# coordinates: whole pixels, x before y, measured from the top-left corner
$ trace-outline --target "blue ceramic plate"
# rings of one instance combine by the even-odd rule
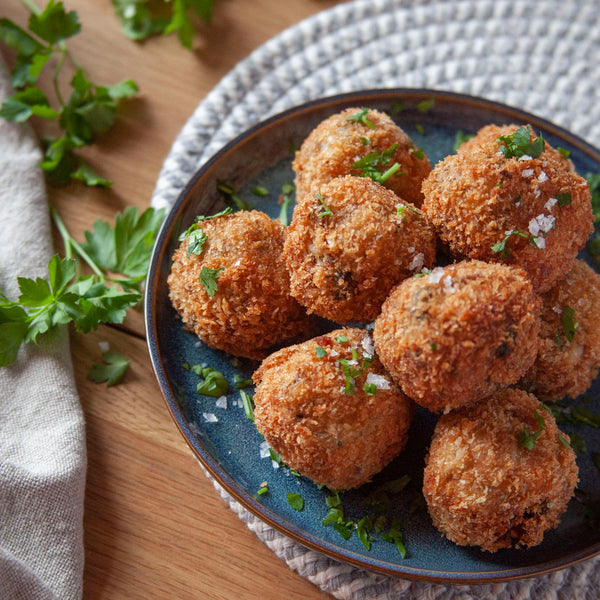
[[[253,127],[226,146],[194,175],[166,220],[159,235],[150,268],[145,305],[149,349],[155,373],[173,419],[197,457],[219,483],[243,506],[267,523],[306,546],[343,561],[371,570],[422,580],[459,583],[492,582],[542,574],[593,556],[600,552],[600,531],[586,515],[585,501],[600,502],[600,479],[591,454],[600,451],[600,430],[591,426],[563,427],[569,433],[575,431],[585,442],[588,450],[578,453],[582,498],[572,500],[559,528],[547,534],[542,544],[529,550],[503,550],[493,554],[458,546],[442,537],[431,524],[420,493],[424,456],[436,419],[424,409],[417,413],[407,449],[370,484],[341,496],[347,519],[358,521],[371,511],[364,502],[383,484],[409,474],[411,482],[399,493],[386,496],[391,500],[388,516],[400,518],[408,555],[403,559],[396,546],[375,535],[368,551],[355,532],[347,541],[332,527],[321,524],[329,510],[324,499],[328,494],[304,478],[293,475],[286,467],[274,468],[270,457],[261,457],[261,438],[239,402],[239,391],[232,386],[226,408],[216,405],[215,399],[195,393],[199,377],[183,365],[209,365],[224,373],[231,385],[236,377],[248,378],[258,364],[239,360],[203,345],[193,334],[185,331],[168,298],[167,280],[172,253],[178,245],[178,237],[199,214],[211,215],[223,208],[226,197],[218,189],[218,181],[230,182],[244,201],[276,218],[280,215],[279,195],[285,182],[293,182],[292,152],[321,120],[349,106],[377,108],[392,114],[399,125],[423,148],[433,165],[452,151],[457,132],[473,133],[486,124],[529,123],[553,145],[568,149],[579,173],[600,172],[600,153],[578,138],[548,122],[519,110],[477,98],[435,91],[396,89],[358,92],[312,102],[290,110]],[[600,380],[596,380],[590,391],[577,402],[600,414]],[[300,513],[289,505],[287,493],[300,494],[306,503]],[[262,199],[251,192],[258,184],[267,188],[270,194]],[[434,99],[434,106],[423,113],[421,101]],[[262,482],[268,482],[268,494],[256,496]]]

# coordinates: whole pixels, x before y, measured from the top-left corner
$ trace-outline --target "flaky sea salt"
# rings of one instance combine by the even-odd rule
[[[206,422],[210,423],[214,423],[218,422],[218,419],[215,414],[211,413],[202,413],[202,415]]]
[[[440,282],[442,279],[444,275],[444,271],[443,267],[435,267],[428,276],[430,282],[435,284]]]
[[[369,372],[366,379],[366,386],[373,385],[378,389],[386,390],[390,389],[391,385],[389,380],[385,377],[381,375],[375,373]]]
[[[527,178],[529,178],[533,176],[534,174],[534,170],[532,169],[524,169],[522,172],[522,177]]]
[[[223,395],[217,399],[215,403],[216,407],[224,409],[227,409],[227,404],[228,406],[227,400],[227,396]]]
[[[370,335],[365,335],[362,339],[361,341],[361,345],[368,357],[372,357],[373,356],[375,352],[375,348],[372,339]]]
[[[410,264],[409,265],[409,270],[420,270],[424,265],[424,260],[425,258],[423,253],[417,253],[413,258]]]

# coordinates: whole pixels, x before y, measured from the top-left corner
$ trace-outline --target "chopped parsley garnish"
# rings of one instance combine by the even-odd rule
[[[360,140],[362,145],[364,146],[368,146],[372,143],[370,139],[365,137],[361,137]]]
[[[322,197],[321,192],[318,192],[314,198],[318,199],[322,206],[324,210],[316,216],[320,218],[327,216],[331,216],[333,214],[332,212],[325,202]]]
[[[199,223],[221,217],[229,214],[233,211],[229,206],[221,211],[213,215],[209,216],[200,215],[196,217],[193,224],[184,232],[179,237],[179,241],[182,241],[188,238],[188,258],[192,254],[199,255],[202,253],[204,245],[208,238],[200,227]]]
[[[534,432],[530,432],[526,426],[522,431],[519,436],[519,442],[521,446],[529,451],[533,449],[537,440],[542,433],[545,427],[545,422],[542,416],[538,412],[537,410],[534,410],[534,417],[539,426],[538,430]]]
[[[348,337],[344,335],[339,335],[341,336],[337,336],[334,338],[336,342],[340,343],[344,343],[349,341]]]
[[[423,160],[425,155],[424,156],[424,152],[423,148],[420,148],[418,149],[412,153],[413,155],[414,156],[420,160]]]
[[[238,389],[242,389],[253,386],[253,380],[250,378],[245,378],[236,372],[233,377],[234,377],[234,386]]]
[[[249,393],[242,389],[240,391],[240,396],[245,415],[250,421],[254,422],[254,403],[252,394]],[[273,455],[271,454],[271,455],[273,459]]]
[[[230,202],[239,210],[249,210],[253,208],[250,204],[243,200],[240,196],[233,184],[227,181],[219,180],[217,183],[217,189],[223,193],[224,193],[228,200]]]
[[[257,489],[256,496],[257,498],[266,495],[269,491],[267,483],[260,486],[258,490]]]
[[[299,512],[303,510],[305,505],[305,502],[303,497],[296,493],[288,492],[287,497],[288,502],[292,509]]]
[[[497,141],[499,142],[501,151],[506,158],[519,158],[525,156],[529,156],[532,158],[538,158],[544,150],[545,146],[545,142],[541,134],[531,142],[531,126],[527,125],[519,128],[512,134],[505,136],[500,136]]]
[[[253,188],[252,191],[253,194],[258,197],[267,197],[269,194],[269,190],[264,186],[258,185]]]
[[[427,112],[432,109],[435,105],[435,99],[433,98],[427,98],[429,99],[425,99],[418,102],[416,107],[418,112],[423,113],[423,114]]]
[[[433,352],[437,351],[437,346],[435,342],[431,342],[430,345],[430,347],[432,351]]]
[[[315,353],[317,357],[318,358],[322,358],[326,356],[327,355],[327,351],[323,348],[322,347],[318,347],[315,349]]]
[[[532,235],[528,234],[515,230],[509,230],[506,234],[503,240],[497,243],[492,246],[492,251],[495,253],[500,253],[501,258],[508,258],[512,253],[512,249],[506,246],[507,241],[514,235],[522,237],[528,239],[533,246],[537,248],[534,237]]]
[[[422,124],[418,123],[416,125],[415,123],[415,128],[418,133],[425,136],[426,132],[425,128]]]
[[[572,342],[575,334],[575,332],[578,326],[578,322],[574,320],[575,313],[573,309],[566,305],[562,308],[561,317],[561,323],[563,332],[568,342]]]
[[[208,239],[208,237],[201,228],[197,228],[187,233],[188,243],[188,258],[193,254],[198,255],[202,254],[204,246],[204,244]]]
[[[200,273],[199,280],[207,292],[210,297],[214,296],[217,290],[217,280],[220,276],[221,272],[225,269],[222,267],[216,269],[212,269],[208,267],[203,266]]]
[[[375,396],[377,393],[377,388],[375,384],[374,383],[370,383],[370,384],[365,383],[363,390],[368,394],[366,395]]]
[[[385,167],[390,163],[398,145],[397,142],[382,152],[375,151],[367,154],[352,164],[352,168],[363,172],[358,176],[367,177],[382,185],[394,174],[402,175],[407,173],[405,172],[398,173],[400,165],[397,161],[383,172],[380,170]]]
[[[202,379],[197,385],[197,393],[213,397],[219,397],[225,394],[229,391],[229,384],[223,374],[212,367],[204,367],[201,365],[195,365],[191,367],[192,371]]]
[[[572,198],[572,197],[570,193],[559,193],[556,195],[557,201],[557,203],[559,207],[563,207],[568,205],[571,204]]]
[[[375,129],[375,125],[366,117],[370,109],[364,106],[359,112],[347,118],[346,120],[354,122],[361,123],[365,125],[371,129]]]
[[[397,102],[393,102],[390,106],[390,113],[393,117],[394,116],[398,114],[406,108],[406,103],[401,101],[395,101]]]
[[[461,145],[474,137],[474,134],[466,134],[460,130],[456,132],[453,145],[453,152],[456,152]]]
[[[394,519],[392,522],[391,527],[389,531],[381,534],[381,538],[388,543],[395,544],[402,558],[406,558],[407,554],[407,550],[404,543],[404,535],[401,529],[401,523],[399,519]]]
[[[351,395],[354,393],[354,389],[356,381],[356,378],[362,374],[362,368],[354,368],[350,361],[346,359],[338,359],[338,362],[345,377],[345,386],[343,391],[347,395]]]
[[[281,207],[279,217],[279,221],[285,226],[289,225],[288,209],[292,201],[292,195],[295,190],[294,186],[290,182],[285,182],[282,187],[281,194]]]
[[[570,151],[566,149],[561,147],[557,147],[556,149],[563,158],[568,159],[570,156]]]
[[[548,409],[556,420],[557,424],[585,425],[600,429],[600,415],[593,412],[585,406],[574,406],[567,404],[560,403],[549,404]]]
[[[596,222],[600,221],[600,173],[587,173],[585,179],[586,177],[591,194],[591,201],[593,213],[595,218]]]
[[[370,535],[374,525],[372,515],[367,515],[358,521],[356,527],[356,531],[359,539],[367,551],[370,551],[371,547],[372,538]]]
[[[97,383],[101,383],[105,382],[107,386],[111,386],[119,384],[123,378],[130,361],[125,359],[122,354],[115,352],[106,352],[102,354],[103,364],[94,364],[88,374],[88,378]]]

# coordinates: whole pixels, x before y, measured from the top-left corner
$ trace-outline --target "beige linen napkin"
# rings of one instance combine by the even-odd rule
[[[22,348],[16,361],[9,367],[0,368],[0,600],[76,599],[82,597],[83,546],[83,504],[86,463],[85,437],[83,417],[74,382],[66,330],[62,330],[39,345]],[[47,277],[47,263],[53,251],[43,175],[38,166],[41,156],[29,127],[0,121],[0,202],[2,209],[0,220],[0,290],[11,299],[18,299],[17,277]],[[12,92],[6,67],[0,60],[0,102]]]

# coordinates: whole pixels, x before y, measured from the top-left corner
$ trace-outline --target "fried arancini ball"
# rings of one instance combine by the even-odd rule
[[[406,394],[418,403],[434,412],[445,411],[481,400],[500,388],[517,382],[535,360],[538,342],[540,301],[523,271],[508,266],[477,261],[467,261],[443,267],[436,267],[430,274],[406,280],[395,288],[383,305],[381,313],[375,321],[374,334],[375,345],[381,361]]]
[[[254,417],[258,429],[286,465],[317,483],[334,490],[355,488],[368,481],[381,470],[404,448],[415,406],[393,382],[376,357],[369,332],[358,328],[345,328],[275,352],[265,359],[252,377],[256,384]]]
[[[291,294],[310,312],[339,323],[360,322],[371,322],[379,313],[381,305],[395,284],[423,268],[432,266],[435,257],[436,239],[435,233],[424,214],[413,206],[401,200],[391,191],[368,179],[346,175],[324,184],[318,197],[305,197],[296,203],[284,248],[284,259],[290,274]]]
[[[568,436],[560,432],[551,414],[542,407],[534,396],[518,389],[503,389],[490,398],[471,406],[458,409],[442,416],[436,425],[426,462],[424,473],[423,491],[430,515],[436,528],[448,538],[460,545],[478,546],[490,552],[503,548],[525,548],[540,544],[545,533],[558,525],[577,484],[578,470]]]
[[[600,367],[600,275],[581,259],[576,259],[573,268],[554,288],[541,295],[542,301],[541,325],[538,355],[533,365],[526,373],[520,385],[543,400],[553,402],[558,401],[565,397],[575,398],[587,390],[597,375]]]
[[[536,155],[535,146],[541,144],[531,131],[512,125],[502,127],[491,125],[481,129],[476,136],[461,146],[457,152],[437,164],[423,184],[424,201],[423,208],[440,235],[455,256],[505,263],[524,268],[538,292],[547,291],[570,270],[578,251],[583,248],[593,228],[590,190],[586,180],[574,172],[572,163],[546,142],[539,156],[532,158],[530,154],[506,157],[503,150],[511,146],[513,153],[530,152]],[[533,149],[522,140],[524,134],[533,144]],[[509,141],[504,143],[498,140],[502,137]]]
[[[352,165],[365,157],[366,162],[374,162],[377,171],[384,173],[397,162],[400,166],[399,170],[385,181],[385,185],[406,201],[419,207],[422,202],[421,183],[431,170],[429,161],[422,151],[416,147],[410,137],[385,113],[373,109],[349,108],[330,117],[322,122],[310,133],[296,153],[293,163],[295,176],[296,197],[314,196],[325,183],[336,177],[347,175],[363,175],[364,171]],[[377,160],[377,154],[383,154],[383,160]],[[397,145],[394,151],[388,151],[395,144]]]
[[[207,345],[238,356],[261,359],[271,347],[302,335],[306,337],[312,334],[311,321],[304,310],[289,294],[289,277],[282,258],[282,253],[286,230],[280,222],[271,220],[267,215],[258,211],[241,211],[236,213],[200,221],[197,228],[207,237],[203,244],[195,244],[193,235],[186,235],[175,253],[168,281],[171,302],[188,328],[196,333]],[[207,275],[209,280],[206,287],[202,281]],[[211,278],[215,288],[211,290]]]

